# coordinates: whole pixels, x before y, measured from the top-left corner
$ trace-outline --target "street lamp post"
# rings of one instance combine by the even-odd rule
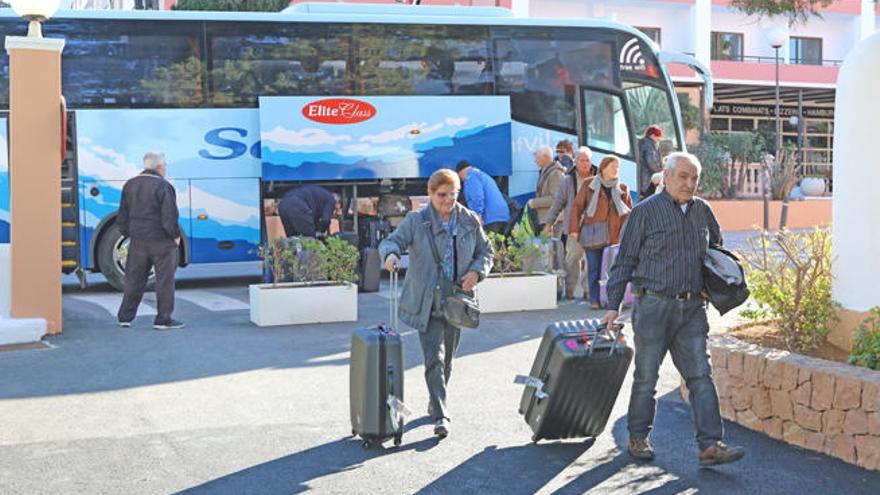
[[[774,50],[775,72],[775,128],[774,151],[774,166],[779,168],[782,148],[782,125],[780,117],[780,81],[779,74],[780,68],[779,51],[785,42],[787,37],[787,32],[784,26],[775,26],[769,31],[768,36],[770,44]],[[763,196],[764,200],[764,230],[769,230],[769,197],[772,184],[768,173],[765,182],[764,192]]]

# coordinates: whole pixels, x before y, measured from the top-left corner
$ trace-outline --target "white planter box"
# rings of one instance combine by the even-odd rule
[[[309,285],[302,283],[282,283],[275,286],[271,284],[255,284],[249,286],[250,318],[253,323],[259,326],[292,325],[309,323],[350,322],[357,321],[357,286],[350,283],[343,284]]]
[[[478,284],[475,291],[481,313],[490,313],[553,309],[557,308],[557,276],[544,273],[525,274],[521,273],[511,273],[502,277],[493,274]]]

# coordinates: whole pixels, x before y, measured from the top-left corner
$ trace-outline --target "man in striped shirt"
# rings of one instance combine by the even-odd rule
[[[712,377],[707,348],[708,323],[703,290],[702,263],[709,245],[720,245],[722,241],[719,225],[706,201],[694,197],[702,166],[696,157],[687,153],[671,153],[664,167],[664,191],[642,201],[633,210],[624,229],[619,252],[608,281],[608,310],[604,319],[609,326],[616,320],[626,284],[632,282],[637,299],[632,318],[635,338],[635,369],[628,414],[629,452],[635,458],[649,460],[655,457],[649,438],[656,410],[655,391],[660,367],[668,350],[672,355],[674,364],[686,381],[689,390],[701,465],[722,464],[738,460],[744,456],[743,449],[726,445],[722,442],[723,428],[717,393]]]

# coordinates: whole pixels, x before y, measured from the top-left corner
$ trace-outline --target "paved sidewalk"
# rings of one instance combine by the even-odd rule
[[[583,304],[565,303],[555,311],[486,316],[480,330],[465,332],[451,381],[452,435],[438,444],[423,413],[427,403],[417,336],[406,331],[406,401],[414,411],[400,449],[364,450],[350,434],[348,411],[348,351],[352,324],[257,329],[249,324],[246,310],[214,311],[181,299],[178,315],[189,327],[175,332],[149,331],[150,317],[138,318],[132,330],[118,329],[104,307],[69,296],[64,299],[66,334],[48,339],[55,348],[0,353],[0,493],[279,493],[294,493],[311,489],[321,493],[613,493],[819,493],[876,494],[880,473],[871,473],[829,457],[795,448],[729,423],[729,442],[746,446],[749,455],[740,463],[715,469],[698,469],[689,410],[675,392],[680,379],[667,359],[658,385],[659,407],[655,433],[658,461],[648,464],[632,462],[625,451],[629,377],[616,404],[607,430],[593,443],[579,441],[530,443],[530,431],[517,411],[521,389],[512,383],[515,374],[528,372],[544,326],[551,320],[599,316]],[[360,295],[362,326],[385,319],[387,299],[383,293]],[[246,302],[246,287],[211,287],[206,289]],[[712,316],[713,331],[736,318]]]

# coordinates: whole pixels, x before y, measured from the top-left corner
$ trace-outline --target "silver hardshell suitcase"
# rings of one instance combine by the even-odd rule
[[[398,302],[397,285],[397,271],[391,273],[391,310],[390,321],[374,327],[356,329],[352,336],[350,358],[350,412],[353,435],[361,437],[365,448],[380,444],[389,439],[393,439],[396,447],[402,440],[404,421],[408,411],[403,403],[404,393],[404,356],[402,339],[398,332],[397,307]]]

